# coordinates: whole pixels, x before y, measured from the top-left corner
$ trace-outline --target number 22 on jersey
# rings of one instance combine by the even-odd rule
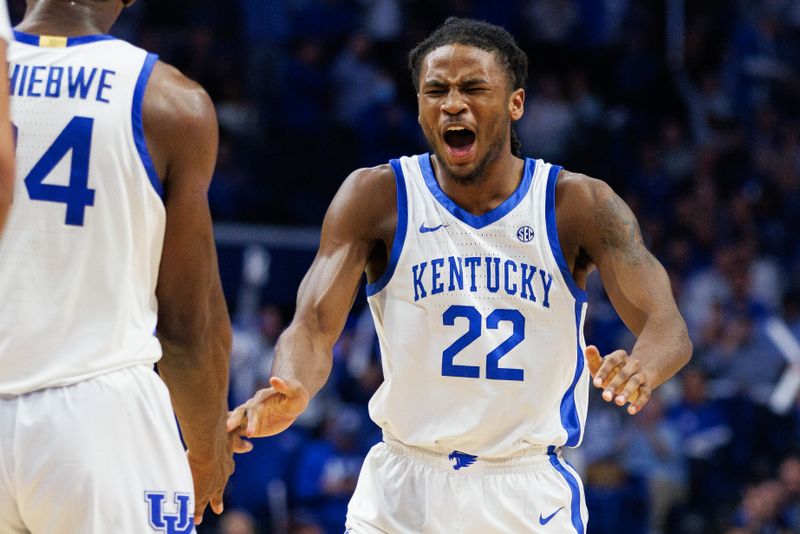
[[[443,313],[443,325],[448,326],[455,326],[455,318],[466,318],[468,322],[468,330],[442,352],[442,376],[473,378],[480,378],[480,367],[476,366],[455,364],[454,357],[482,335],[483,318],[478,310],[473,306],[452,305]],[[486,327],[491,330],[498,329],[500,322],[510,322],[513,327],[512,334],[498,346],[486,355],[486,378],[497,380],[524,381],[524,370],[513,368],[501,368],[498,361],[525,339],[525,317],[516,309],[495,309],[486,317]]]
[[[65,224],[72,226],[83,226],[86,207],[94,205],[95,190],[88,188],[88,179],[91,145],[94,122],[92,118],[76,116],[65,127],[28,173],[24,181],[30,200],[61,203],[66,205],[66,213]],[[71,161],[68,185],[47,184],[45,180],[55,168],[71,151]],[[15,138],[19,133],[16,126],[14,126]]]

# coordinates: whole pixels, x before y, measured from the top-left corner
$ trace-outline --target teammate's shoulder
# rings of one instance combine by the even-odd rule
[[[177,161],[186,166],[216,158],[218,131],[215,108],[209,96],[201,86],[184,75],[177,69],[159,60],[155,64],[148,80],[142,105],[142,119],[149,148],[159,174],[166,180],[167,174],[175,181],[175,174],[169,171]],[[201,173],[196,176],[202,176],[202,181],[208,177]]]
[[[204,121],[214,116],[214,105],[205,89],[198,83],[185,76],[181,71],[169,64],[159,60],[154,65],[148,84],[145,100],[145,104],[160,115],[174,119],[181,119],[188,122],[199,121]]]

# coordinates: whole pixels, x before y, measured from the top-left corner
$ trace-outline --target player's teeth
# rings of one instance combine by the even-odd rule
[[[458,131],[465,130],[465,128],[463,127],[450,127],[449,126],[448,131]]]

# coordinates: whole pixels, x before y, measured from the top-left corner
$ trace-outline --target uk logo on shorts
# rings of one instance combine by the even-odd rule
[[[190,511],[190,494],[176,493],[173,499],[175,505],[176,513],[166,513],[164,504],[167,498],[167,493],[163,492],[145,492],[145,499],[148,506],[149,522],[154,531],[169,534],[189,534],[195,531]]]

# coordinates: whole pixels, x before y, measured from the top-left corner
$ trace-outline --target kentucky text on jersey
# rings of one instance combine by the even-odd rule
[[[509,295],[539,303],[546,308],[550,307],[549,295],[553,280],[553,275],[532,265],[498,257],[486,256],[450,256],[446,258],[437,258],[413,265],[411,271],[413,282],[415,302],[428,296],[442,293],[467,290],[474,293],[480,289],[495,293],[502,291]]]
[[[10,68],[10,96],[57,98],[65,97],[84,100],[92,99],[98,102],[109,103],[106,90],[111,89],[116,71],[94,67],[29,65],[12,64]]]

